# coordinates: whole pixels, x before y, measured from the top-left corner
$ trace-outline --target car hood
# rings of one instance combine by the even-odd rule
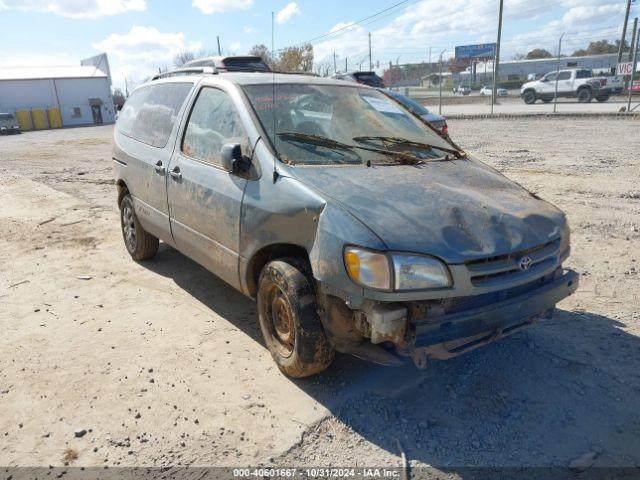
[[[418,166],[396,165],[309,167],[298,166],[290,168],[291,176],[325,195],[327,200],[337,202],[370,229],[385,243],[389,250],[421,253],[436,256],[450,263],[461,263],[469,260],[500,255],[540,245],[559,238],[566,225],[565,216],[561,211],[481,162],[472,158],[452,161],[432,162]]]

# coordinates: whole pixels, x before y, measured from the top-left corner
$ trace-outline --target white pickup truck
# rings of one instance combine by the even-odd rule
[[[607,101],[612,93],[605,77],[593,77],[591,70],[581,69],[570,69],[557,72],[550,72],[538,80],[525,83],[521,88],[521,96],[526,104],[532,104],[539,99],[546,103],[552,101],[555,95],[556,87],[556,75],[558,76],[557,83],[557,93],[558,97],[572,97],[577,98],[579,102],[584,103],[590,102],[594,98],[599,102]]]

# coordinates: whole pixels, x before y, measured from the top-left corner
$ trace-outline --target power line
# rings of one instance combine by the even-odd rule
[[[359,25],[368,20],[370,20],[378,16],[395,9],[400,6],[411,3],[414,3],[419,0],[403,0],[380,11],[362,19],[355,22],[352,22],[340,28],[330,32],[326,33],[305,41],[298,44],[297,45],[308,43],[312,43],[324,38],[336,35],[338,33],[342,32],[355,26]]]

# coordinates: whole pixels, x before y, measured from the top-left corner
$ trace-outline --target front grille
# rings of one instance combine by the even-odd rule
[[[527,279],[542,275],[557,263],[560,249],[560,238],[539,246],[503,255],[470,261],[464,264],[469,272],[472,285],[476,287],[494,287],[509,282]],[[520,268],[520,261],[524,258],[530,258],[529,269],[524,270]]]
[[[557,276],[555,271],[522,285],[492,292],[476,295],[418,302],[413,303],[412,315],[413,323],[418,324],[434,322],[438,321],[443,316],[453,314],[487,306],[519,296],[537,289],[552,281]]]

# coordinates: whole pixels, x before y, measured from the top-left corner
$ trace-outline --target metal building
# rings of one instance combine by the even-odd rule
[[[16,113],[23,130],[54,128],[72,126],[113,123],[115,119],[115,111],[111,91],[111,82],[106,57],[99,56],[82,62],[91,63],[78,66],[48,67],[0,67],[0,112]],[[104,70],[95,65],[93,62],[107,66]]]

